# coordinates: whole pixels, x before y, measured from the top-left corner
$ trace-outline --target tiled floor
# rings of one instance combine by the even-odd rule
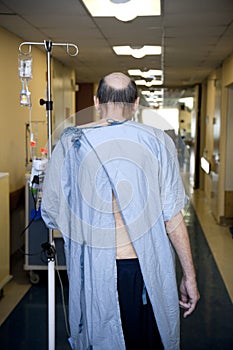
[[[186,319],[181,319],[181,338],[182,350],[233,350],[233,310],[232,306],[233,294],[233,276],[232,271],[233,253],[233,241],[228,227],[223,227],[216,224],[202,191],[192,191],[192,175],[186,171],[182,175],[191,199],[191,203],[187,211],[185,218],[189,231],[201,298],[197,308],[193,315]],[[0,350],[43,350],[47,349],[48,326],[47,321],[47,283],[46,272],[42,272],[40,283],[31,287],[26,273],[23,269],[22,255],[15,255],[13,264],[14,268],[13,272],[14,278],[4,289],[4,295],[0,302]],[[56,287],[56,350],[69,350],[61,300],[61,290],[58,281]],[[64,271],[62,275],[66,301],[67,299],[67,281]]]
[[[212,253],[229,295],[233,302],[233,272],[232,268],[233,262],[233,237],[230,231],[228,226],[222,226],[216,223],[213,215],[212,215],[209,203],[202,190],[193,190],[193,172],[189,172],[194,168],[192,164],[194,160],[191,155],[191,159],[186,160],[186,166],[181,168],[181,173],[185,187],[190,199],[190,202],[195,210],[198,219],[202,229],[205,237]]]
[[[6,318],[20,301],[26,293],[31,287],[31,283],[29,281],[28,274],[24,270],[23,266],[24,262],[24,258],[20,252],[18,252],[11,257],[11,273],[13,278],[3,289],[3,296],[0,300],[0,326]]]
[[[227,290],[232,302],[233,300],[233,268],[232,270],[233,262],[233,239],[229,229],[229,227],[221,226],[216,224],[204,195],[203,191],[198,190],[194,192],[191,198],[194,207],[206,239],[211,250],[211,252],[216,262],[217,266],[225,284]]]

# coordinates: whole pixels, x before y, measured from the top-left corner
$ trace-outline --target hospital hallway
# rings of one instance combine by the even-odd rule
[[[194,313],[186,319],[181,318],[181,350],[231,350],[233,346],[233,318],[232,301],[233,297],[232,260],[232,252],[233,240],[228,227],[221,226],[216,224],[202,191],[192,189],[193,176],[190,170],[192,166],[192,157],[186,159],[181,169],[183,180],[190,197],[190,202],[184,217],[189,231],[201,299]],[[23,270],[24,258],[19,250],[11,259],[11,271],[13,278],[5,287],[0,302],[0,350],[38,350],[47,349],[48,328],[47,311],[47,272],[40,271],[40,283],[30,285],[28,276],[28,272]],[[62,300],[61,283],[56,275],[56,350],[69,350]],[[64,294],[65,305],[67,306],[68,286],[66,275],[66,271],[60,271]],[[178,266],[177,278],[179,279],[180,271]]]

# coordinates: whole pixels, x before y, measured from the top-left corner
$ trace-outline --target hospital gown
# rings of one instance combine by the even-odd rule
[[[113,195],[115,197],[126,227],[139,261],[146,289],[151,302],[163,345],[166,350],[179,350],[179,310],[175,268],[174,252],[166,232],[164,223],[179,213],[186,203],[186,197],[180,176],[176,149],[170,137],[163,131],[128,120],[123,122],[109,121],[109,125],[82,128],[72,127],[65,129],[53,152],[47,169],[43,187],[42,216],[48,227],[60,230],[63,236],[69,285],[69,320],[71,333],[70,342],[73,350],[125,350],[125,345],[121,322],[117,288],[115,220],[112,206]]]

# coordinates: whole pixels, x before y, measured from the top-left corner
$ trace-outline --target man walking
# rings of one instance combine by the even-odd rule
[[[100,81],[95,100],[95,105],[100,115],[99,121],[78,127],[66,128],[53,152],[47,171],[43,187],[42,216],[48,227],[60,230],[64,238],[67,269],[69,280],[69,317],[71,332],[70,344],[73,350],[116,350],[159,349],[179,350],[179,305],[185,309],[184,317],[190,315],[194,310],[199,297],[187,230],[181,212],[186,203],[186,197],[180,176],[175,146],[170,137],[160,130],[134,122],[132,116],[138,105],[138,97],[135,83],[122,73],[112,73]],[[174,254],[173,247],[177,253],[183,270],[183,276],[180,286],[180,302],[178,296],[176,280]]]

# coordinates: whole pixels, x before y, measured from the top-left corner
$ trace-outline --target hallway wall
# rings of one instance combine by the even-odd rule
[[[24,186],[25,180],[25,160],[26,156],[25,147],[25,126],[29,119],[29,108],[20,105],[20,99],[21,83],[18,74],[18,65],[19,45],[26,40],[14,35],[0,27],[0,41],[1,45],[0,56],[0,74],[1,78],[0,91],[0,104],[1,108],[0,115],[1,128],[0,149],[0,172],[10,172],[10,192],[13,192]],[[40,50],[33,46],[32,49],[32,80],[28,83],[32,102],[32,121],[41,121],[38,124],[32,123],[33,132],[38,138],[37,156],[40,156],[40,148],[45,146],[47,142],[47,120],[45,107],[39,104],[40,97],[46,100],[46,89],[47,85],[46,80],[46,55],[43,45]],[[71,114],[75,114],[75,93],[74,89],[75,83],[75,77],[73,69],[66,67],[54,60],[52,67],[55,72],[51,75],[56,77],[52,94],[52,99],[54,99],[54,118],[58,118],[58,123],[60,123]],[[56,128],[56,121],[53,122]]]
[[[18,73],[18,65],[19,45],[26,40],[14,35],[0,27],[0,41],[1,45],[0,54],[0,74],[1,78],[0,91],[0,123],[1,127],[0,148],[0,172],[8,172],[10,181],[10,251],[12,255],[22,244],[22,239],[20,234],[25,227],[24,198],[24,191],[26,167],[25,168],[26,156],[26,139],[25,135],[26,129],[29,119],[29,108],[20,105],[20,92],[22,87]],[[40,50],[33,46],[32,49],[32,80],[28,83],[32,103],[31,128],[34,135],[34,139],[37,140],[37,156],[40,156],[40,148],[46,146],[47,140],[47,120],[45,107],[39,104],[40,97],[46,100],[47,77],[46,54],[43,45]],[[66,67],[56,60],[52,60],[52,97],[54,104],[53,119],[54,129],[71,115],[75,113],[75,75],[73,69]]]
[[[61,133],[64,128],[75,124],[75,106],[76,102],[75,93],[75,71],[65,66],[61,63],[54,59],[52,66],[53,75],[52,80],[52,88],[53,94],[52,98],[54,102],[53,107],[53,142],[55,143],[59,138]]]
[[[229,94],[229,89],[233,82],[233,54],[225,60],[220,68],[212,72],[202,86],[206,85],[206,110],[202,112],[202,126],[205,126],[205,131],[202,130],[205,145],[203,154],[210,163],[212,170],[210,174],[204,174],[204,192],[211,206],[212,211],[217,221],[223,224],[233,222],[233,208],[232,203],[233,199],[233,195],[226,190],[226,175],[229,165],[229,161],[227,164],[227,155],[229,152],[229,147],[226,141],[227,137],[229,134],[233,135],[232,123],[227,122],[229,115],[229,106],[231,106],[229,99],[232,99],[232,94]],[[219,126],[220,132],[216,134],[216,131]],[[229,212],[229,204],[232,209]]]
[[[10,172],[10,192],[15,191],[24,185],[25,179],[25,125],[29,118],[29,108],[20,106],[20,99],[21,83],[18,74],[18,46],[24,41],[0,27],[0,40],[1,44],[0,57],[0,74],[1,78],[0,91],[0,104],[1,108],[0,117],[1,127],[0,150],[0,171]],[[33,52],[33,78],[29,83],[29,91],[31,92],[32,108],[32,119],[37,120],[46,121],[43,108],[39,106],[38,100],[45,95],[45,88],[46,84],[45,73],[43,74],[40,72],[46,72],[46,66],[45,55],[36,48]],[[45,144],[45,139],[40,134],[41,143]]]

